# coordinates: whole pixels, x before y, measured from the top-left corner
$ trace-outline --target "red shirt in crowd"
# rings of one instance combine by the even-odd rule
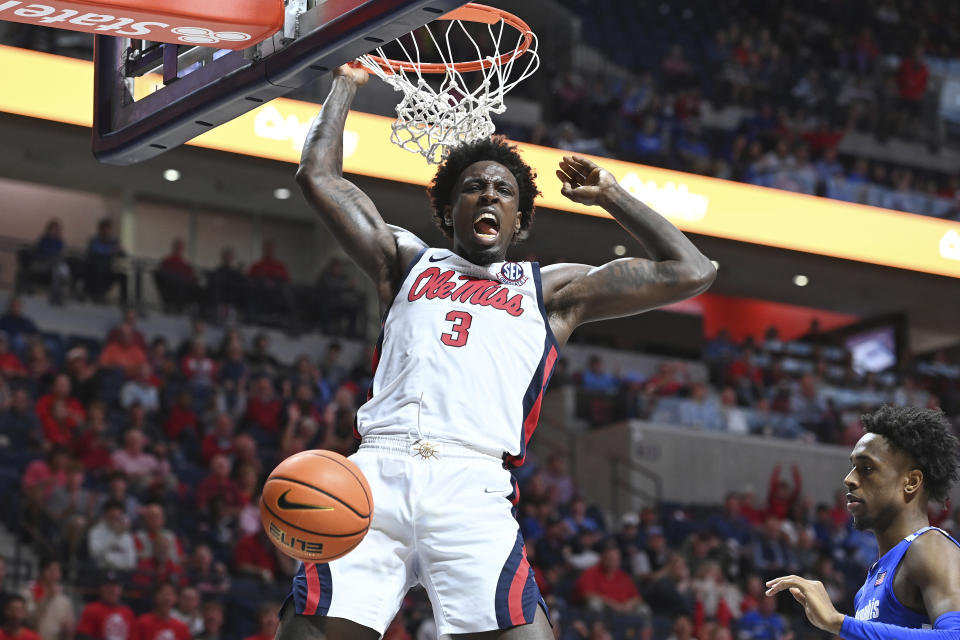
[[[203,380],[212,381],[217,372],[217,364],[210,357],[198,357],[191,355],[185,355],[181,362],[181,371],[186,379],[191,380]]]
[[[230,454],[233,450],[233,438],[220,439],[214,434],[208,434],[203,438],[202,445],[202,456],[205,462],[209,462],[216,454]]]
[[[627,573],[619,568],[610,574],[604,573],[603,566],[599,563],[584,571],[576,581],[576,591],[585,598],[593,595],[597,595],[622,604],[640,596],[633,581]]]
[[[281,427],[281,414],[283,406],[282,400],[278,397],[273,397],[272,399],[265,401],[255,398],[249,398],[245,418],[249,421],[254,423],[262,429],[271,433],[275,433],[279,431]]]
[[[237,543],[234,552],[234,565],[239,566],[243,565],[260,567],[269,571],[274,574],[276,570],[276,564],[274,555],[271,550],[265,547],[258,541],[258,534],[254,533],[243,537]]]
[[[51,443],[65,445],[69,443],[77,426],[85,419],[86,415],[83,405],[75,398],[70,397],[65,400],[67,416],[63,421],[57,421],[53,415],[53,406],[56,400],[52,393],[48,393],[38,399],[35,406],[35,412],[43,426],[45,437]]]
[[[274,258],[267,258],[265,257],[252,265],[250,269],[250,275],[255,277],[284,282],[290,282],[289,274],[284,264]]]
[[[929,73],[928,69],[922,60],[914,60],[910,58],[905,58],[902,62],[898,72],[897,79],[900,95],[902,99],[917,101],[921,99],[926,91]]]
[[[215,497],[219,496],[223,498],[223,504],[227,507],[234,507],[239,508],[245,505],[247,500],[237,485],[229,478],[219,478],[213,475],[210,475],[198,484],[195,492],[197,505],[201,509],[205,509],[210,501]]]
[[[91,637],[95,640],[135,640],[136,620],[133,612],[127,605],[110,605],[99,602],[93,602],[84,607],[80,620],[76,629],[76,633]]]
[[[19,631],[15,634],[8,634],[4,628],[0,627],[0,640],[41,640],[40,636],[35,632],[25,627],[21,627]]]
[[[159,618],[155,613],[148,613],[140,616],[137,620],[137,640],[191,640],[191,633],[186,625],[173,617]],[[170,633],[166,633],[171,631],[174,637],[170,638]]]
[[[14,353],[10,351],[0,354],[0,372],[1,372],[7,375],[26,375],[26,369],[19,357]]]
[[[171,409],[168,417],[164,424],[164,430],[168,438],[172,440],[178,440],[184,431],[196,431],[198,420],[197,416],[191,408],[174,405]]]
[[[180,256],[172,254],[164,258],[159,267],[161,272],[182,278],[194,282],[196,281],[196,276],[193,268]]]

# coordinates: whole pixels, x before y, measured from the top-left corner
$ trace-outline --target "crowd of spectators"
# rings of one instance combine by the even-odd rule
[[[101,340],[62,340],[38,327],[24,312],[20,298],[11,297],[6,313],[0,316],[0,513],[17,540],[41,559],[34,580],[14,594],[0,581],[7,636],[30,640],[18,631],[24,622],[44,640],[68,640],[74,636],[99,640],[156,640],[161,631],[172,632],[176,639],[272,637],[280,602],[286,595],[296,563],[273,548],[260,527],[257,501],[264,475],[292,452],[322,447],[349,455],[354,449],[352,417],[371,380],[369,352],[359,363],[343,362],[341,345],[331,341],[319,362],[302,355],[292,365],[276,361],[266,333],[246,337],[239,329],[227,330],[219,344],[209,344],[207,326],[199,319],[182,345],[143,335],[131,311]],[[258,620],[251,614],[267,599],[271,609]],[[94,597],[93,603],[81,608],[83,596]],[[6,547],[0,558],[14,552]]]
[[[151,268],[162,309],[173,314],[188,313],[220,322],[242,321],[277,326],[296,332],[307,326],[321,327],[328,334],[359,337],[365,329],[365,300],[338,258],[332,259],[312,284],[294,283],[287,266],[277,255],[275,242],[269,239],[263,241],[261,257],[247,268],[236,262],[233,247],[222,248],[219,265],[209,270],[198,269],[187,260],[185,241],[179,237],[172,240],[170,252]],[[128,269],[118,261],[127,256],[116,236],[112,220],[105,218],[98,223],[96,234],[90,240],[85,252],[72,251],[64,243],[60,219],[50,219],[36,243],[19,249],[16,289],[22,293],[46,287],[53,303],[62,304],[71,299],[86,299],[103,304],[115,287],[120,304],[128,303]],[[144,268],[143,260],[131,267]]]
[[[709,2],[670,3],[562,0],[582,21],[584,39],[630,72],[559,73],[549,102],[544,102],[545,126],[537,128],[508,127],[509,134],[573,151],[617,157],[647,164],[926,215],[955,218],[960,214],[960,179],[951,173],[918,170],[906,159],[900,164],[838,154],[837,146],[851,130],[869,134],[882,144],[894,136],[935,148],[943,142],[929,66],[960,57],[960,35],[943,25],[944,16],[957,16],[957,5],[946,0],[915,3],[905,0],[871,3],[858,1],[801,3],[742,0],[726,3],[722,12]],[[732,121],[721,113],[731,105],[739,116]]]
[[[234,639],[271,635],[295,565],[270,544],[259,525],[256,501],[265,474],[284,457],[307,448],[326,448],[346,454],[353,452],[352,419],[372,375],[367,354],[357,363],[342,362],[342,349],[334,342],[317,362],[303,355],[289,366],[274,358],[267,335],[228,330],[218,345],[207,345],[207,327],[198,320],[182,345],[144,336],[131,311],[101,340],[62,344],[41,332],[14,296],[0,322],[0,509],[20,541],[43,559],[33,580],[3,597],[9,636],[27,640],[31,628],[45,640],[121,640],[137,630],[137,640],[154,640],[159,631],[188,638]],[[850,527],[841,495],[834,504],[812,504],[796,468],[787,482],[775,468],[765,499],[748,486],[730,493],[722,507],[660,504],[612,522],[581,495],[559,454],[538,463],[536,457],[517,472],[522,498],[517,511],[529,558],[562,638],[749,638],[786,640],[812,633],[785,599],[781,605],[762,596],[762,580],[786,570],[823,579],[838,607],[849,610],[851,596],[876,552],[872,538]],[[804,360],[796,343],[780,342],[772,331],[762,344],[737,345],[722,335],[708,345],[706,364],[724,399],[717,417],[705,410],[712,386],[690,384],[682,366],[668,361],[649,379],[607,372],[598,358],[580,375],[558,367],[551,393],[575,383],[588,398],[632,398],[637,409],[656,414],[669,399],[693,405],[675,410],[685,426],[792,435],[733,418],[733,410],[769,404],[769,412],[791,415],[802,436],[846,443],[857,433],[803,420],[812,406],[806,381],[851,374],[847,362],[825,347],[814,347]],[[948,394],[927,384],[936,379],[955,389],[959,368],[935,361],[916,368],[925,377],[901,382],[893,397],[905,403],[933,404]],[[414,590],[386,636],[395,640],[435,638],[425,592]],[[272,600],[257,619],[252,614],[264,600]],[[942,525],[953,530],[959,513]],[[129,630],[111,636],[105,628]]]
[[[763,435],[852,446],[863,433],[859,416],[886,403],[943,409],[960,428],[960,365],[955,354],[943,350],[926,359],[904,362],[894,370],[876,373],[855,367],[851,354],[842,348],[824,343],[822,335],[795,341],[782,341],[773,327],[762,341],[733,342],[724,330],[706,344],[703,363],[709,374],[701,380],[691,362],[663,360],[651,376],[632,371],[609,371],[600,356],[592,356],[583,372],[569,372],[565,362],[561,362],[551,384],[552,391],[570,384],[576,389],[578,417],[597,427],[628,418],[648,419],[658,423],[744,435]]]

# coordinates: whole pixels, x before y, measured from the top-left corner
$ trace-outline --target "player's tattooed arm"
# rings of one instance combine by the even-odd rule
[[[366,83],[368,77],[366,71],[345,65],[335,70],[332,89],[320,113],[313,122],[306,138],[297,175],[297,180],[307,200],[319,214],[345,251],[373,281],[382,304],[390,304],[398,287],[403,268],[412,257],[409,253],[409,242],[400,242],[394,232],[384,221],[371,199],[357,187],[343,177],[343,131],[349,109],[358,88]]]
[[[565,156],[557,173],[563,185],[561,193],[577,203],[602,206],[643,246],[649,258],[622,258],[598,267],[582,265],[553,265],[543,270],[544,290],[552,327],[559,341],[565,339],[576,326],[586,322],[635,314],[688,298],[705,291],[713,282],[716,272],[712,264],[681,231],[655,211],[632,196],[618,184],[612,174],[586,159],[576,156]]]

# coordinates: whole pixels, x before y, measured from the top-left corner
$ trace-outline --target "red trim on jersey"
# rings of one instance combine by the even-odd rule
[[[525,459],[526,447],[532,437],[538,422],[543,396],[557,359],[558,353],[556,346],[551,346],[546,356],[541,381],[541,386],[537,397],[529,412],[525,418],[523,428],[523,439],[520,456],[508,456],[508,461],[514,466],[518,466],[522,465]]]
[[[530,569],[526,554],[525,546],[522,546],[522,557],[512,581],[509,592],[508,601],[510,620],[513,625],[521,625],[527,622],[524,617],[523,606],[523,595]]]
[[[307,581],[307,596],[304,608],[303,615],[316,615],[321,595],[321,587],[318,574],[317,569],[315,564],[305,564],[305,574]]]

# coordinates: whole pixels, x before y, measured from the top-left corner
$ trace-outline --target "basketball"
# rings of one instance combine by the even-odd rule
[[[356,547],[368,531],[373,510],[372,494],[368,482],[358,467],[342,455],[327,450],[310,450],[293,455],[281,462],[268,477],[263,489],[260,502],[261,522],[271,541],[287,555],[305,562],[328,562],[344,555]]]

